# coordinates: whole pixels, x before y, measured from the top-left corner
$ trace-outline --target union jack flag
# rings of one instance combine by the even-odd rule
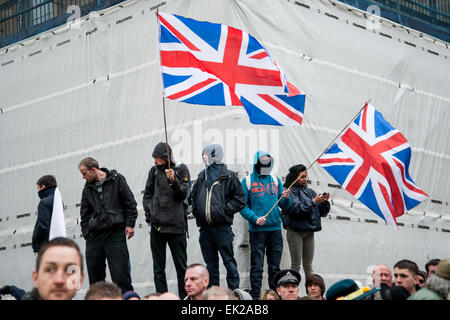
[[[293,85],[287,82],[285,76],[266,51],[255,38],[241,30],[220,24],[194,20],[176,15],[158,13],[160,29],[159,42],[161,67],[164,91],[164,96],[173,100],[194,104],[224,106],[244,106],[251,123],[258,124],[281,125],[298,125],[302,123],[305,99],[305,95]]]
[[[361,112],[335,143],[318,159],[318,163],[346,190],[389,224],[397,226],[396,218],[413,208],[429,196],[417,186],[411,178],[408,171],[411,155],[411,149],[407,140],[397,129],[393,128],[373,106],[366,104]]]

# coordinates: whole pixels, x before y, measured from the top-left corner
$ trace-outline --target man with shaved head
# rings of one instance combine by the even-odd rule
[[[375,266],[373,271],[372,274],[372,282],[374,286],[374,287],[379,288],[381,284],[384,284],[388,286],[388,287],[392,287],[392,274],[390,269],[387,265],[381,264]]]
[[[383,264],[379,264],[374,267],[372,274],[372,283],[371,287],[375,288],[379,288],[381,290],[376,291],[365,298],[365,300],[384,300],[381,294],[381,291],[388,290],[392,287],[393,282],[392,281],[392,273],[390,269],[387,265]]]
[[[193,264],[188,266],[186,270],[185,277],[185,289],[187,293],[185,300],[202,300],[202,296],[203,292],[207,289],[209,282],[209,273],[206,267],[201,264]]]

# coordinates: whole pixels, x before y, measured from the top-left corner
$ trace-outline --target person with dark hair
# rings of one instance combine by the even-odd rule
[[[160,142],[155,147],[152,154],[154,161],[154,165],[149,171],[144,193],[143,198],[143,205],[145,213],[146,221],[150,226],[150,244],[153,260],[153,270],[156,292],[163,293],[168,291],[165,269],[166,267],[166,247],[169,246],[172,256],[177,274],[178,288],[178,294],[182,300],[186,295],[184,288],[184,277],[187,265],[187,245],[186,238],[187,224],[186,207],[184,203],[190,189],[190,174],[186,165],[174,161],[172,150],[166,143]]]
[[[450,259],[447,258],[440,261],[437,266],[435,270],[428,279],[423,288],[416,292],[407,299],[410,300],[448,300],[450,295]]]
[[[290,190],[284,190],[280,177],[270,174],[274,165],[274,159],[270,154],[264,151],[257,151],[254,157],[253,172],[248,176],[244,178],[241,182],[245,194],[246,206],[240,213],[242,217],[248,221],[249,228],[250,248],[251,249],[250,258],[251,262],[250,271],[251,294],[254,300],[259,299],[262,283],[264,263],[264,256],[267,255],[268,275],[269,288],[275,291],[276,285],[274,278],[276,274],[280,271],[280,265],[283,247],[283,242],[281,230],[281,214],[279,206],[284,210],[288,208],[291,202],[290,197]]]
[[[428,278],[428,274],[425,271],[419,270],[418,275],[418,285],[421,289],[422,288],[424,287],[426,282]]]
[[[37,254],[35,270],[31,273],[34,287],[32,291],[25,294],[21,300],[72,300],[78,289],[80,289],[84,279],[83,262],[83,257],[77,244],[72,239],[59,237],[53,239],[42,246]]]
[[[134,236],[134,228],[137,216],[137,204],[124,176],[116,171],[105,168],[100,169],[97,161],[92,158],[85,158],[80,163],[78,168],[86,182],[82,192],[80,211],[80,224],[83,237],[86,241],[86,261],[90,284],[106,280],[106,259],[111,275],[112,281],[121,287],[123,293],[134,290],[132,284],[129,262],[129,254],[126,240]]]
[[[91,284],[90,288],[86,293],[84,300],[123,300],[122,296],[122,292],[119,286],[114,283],[110,282],[102,281],[98,281],[98,282]]]
[[[408,291],[410,295],[414,294],[418,290],[421,288],[418,285],[418,277],[419,269],[417,264],[410,260],[404,259],[397,262],[394,266],[394,271],[395,285],[404,287]]]
[[[307,295],[313,300],[325,300],[324,296],[325,294],[326,288],[324,280],[320,275],[316,274],[310,274],[306,279],[305,283],[305,287]]]
[[[44,243],[49,241],[50,226],[53,209],[54,194],[57,184],[55,177],[51,175],[45,175],[38,179],[37,183],[38,195],[41,200],[38,205],[37,212],[38,212],[36,221],[32,237],[32,248],[34,253],[38,252]]]
[[[228,288],[232,290],[239,288],[239,284],[240,280],[236,261],[234,255],[233,244],[234,234],[232,230],[233,219],[235,214],[245,207],[245,197],[239,180],[235,173],[227,168],[226,164],[223,163],[223,150],[221,146],[217,144],[211,144],[204,147],[202,154],[203,160],[206,168],[199,173],[191,193],[192,212],[196,220],[197,225],[200,229],[199,241],[202,254],[210,275],[209,285],[220,286],[219,259],[220,255],[227,272],[226,280]]]
[[[291,188],[291,205],[286,209],[282,211],[283,225],[287,230],[286,234],[291,260],[291,269],[299,271],[303,261],[303,269],[307,277],[313,273],[314,239],[314,233],[322,230],[321,222],[321,218],[326,217],[330,210],[329,193],[317,195],[316,192],[307,186],[307,171],[305,165],[299,164],[291,167],[284,183],[284,188],[289,188],[294,181],[298,180]]]
[[[438,265],[441,260],[436,258],[428,261],[425,265],[425,270],[428,275],[428,277],[435,272],[436,269]]]

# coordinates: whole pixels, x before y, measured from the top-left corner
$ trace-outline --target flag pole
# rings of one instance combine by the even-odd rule
[[[170,171],[171,164],[171,160],[170,162],[171,156],[169,152],[168,138],[167,131],[166,117],[165,106],[165,100],[163,95],[162,99],[163,103],[163,109],[164,123],[165,135],[166,143],[166,147],[168,158],[168,168]]]
[[[171,156],[169,152],[168,136],[167,131],[167,124],[165,107],[164,90],[164,86],[162,81],[162,98],[163,112],[164,126],[166,145],[166,149],[168,157],[168,167],[169,171],[171,167]],[[159,8],[157,8],[155,13],[157,21],[158,26],[159,24]]]
[[[317,161],[330,147],[340,136],[347,128],[357,117],[366,106],[370,103],[371,99],[369,99],[369,100],[365,102],[363,106],[356,114],[346,125],[331,142],[315,159],[307,168],[306,171],[310,169],[314,163],[318,162]],[[269,211],[268,213],[263,216],[263,218],[266,218],[278,204],[281,201],[282,197],[280,197],[276,203],[274,205]],[[293,185],[299,180],[300,176],[298,176],[290,185],[287,189],[290,190]]]

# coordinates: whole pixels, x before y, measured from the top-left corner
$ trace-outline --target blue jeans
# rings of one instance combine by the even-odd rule
[[[275,291],[276,286],[274,282],[274,277],[276,273],[280,271],[280,264],[283,247],[283,242],[281,232],[281,230],[274,230],[276,231],[249,232],[251,252],[251,263],[250,274],[251,290],[250,294],[254,300],[258,300],[260,295],[264,262],[264,254],[267,253],[268,275],[269,288]]]
[[[210,276],[209,286],[215,285],[220,286],[219,267],[219,258],[218,254],[220,253],[222,260],[227,271],[227,277],[226,277],[228,288],[232,290],[239,288],[239,282],[240,280],[236,262],[233,251],[233,241],[234,235],[231,226],[211,226],[209,227],[201,227],[199,239],[201,249],[204,260]]]

